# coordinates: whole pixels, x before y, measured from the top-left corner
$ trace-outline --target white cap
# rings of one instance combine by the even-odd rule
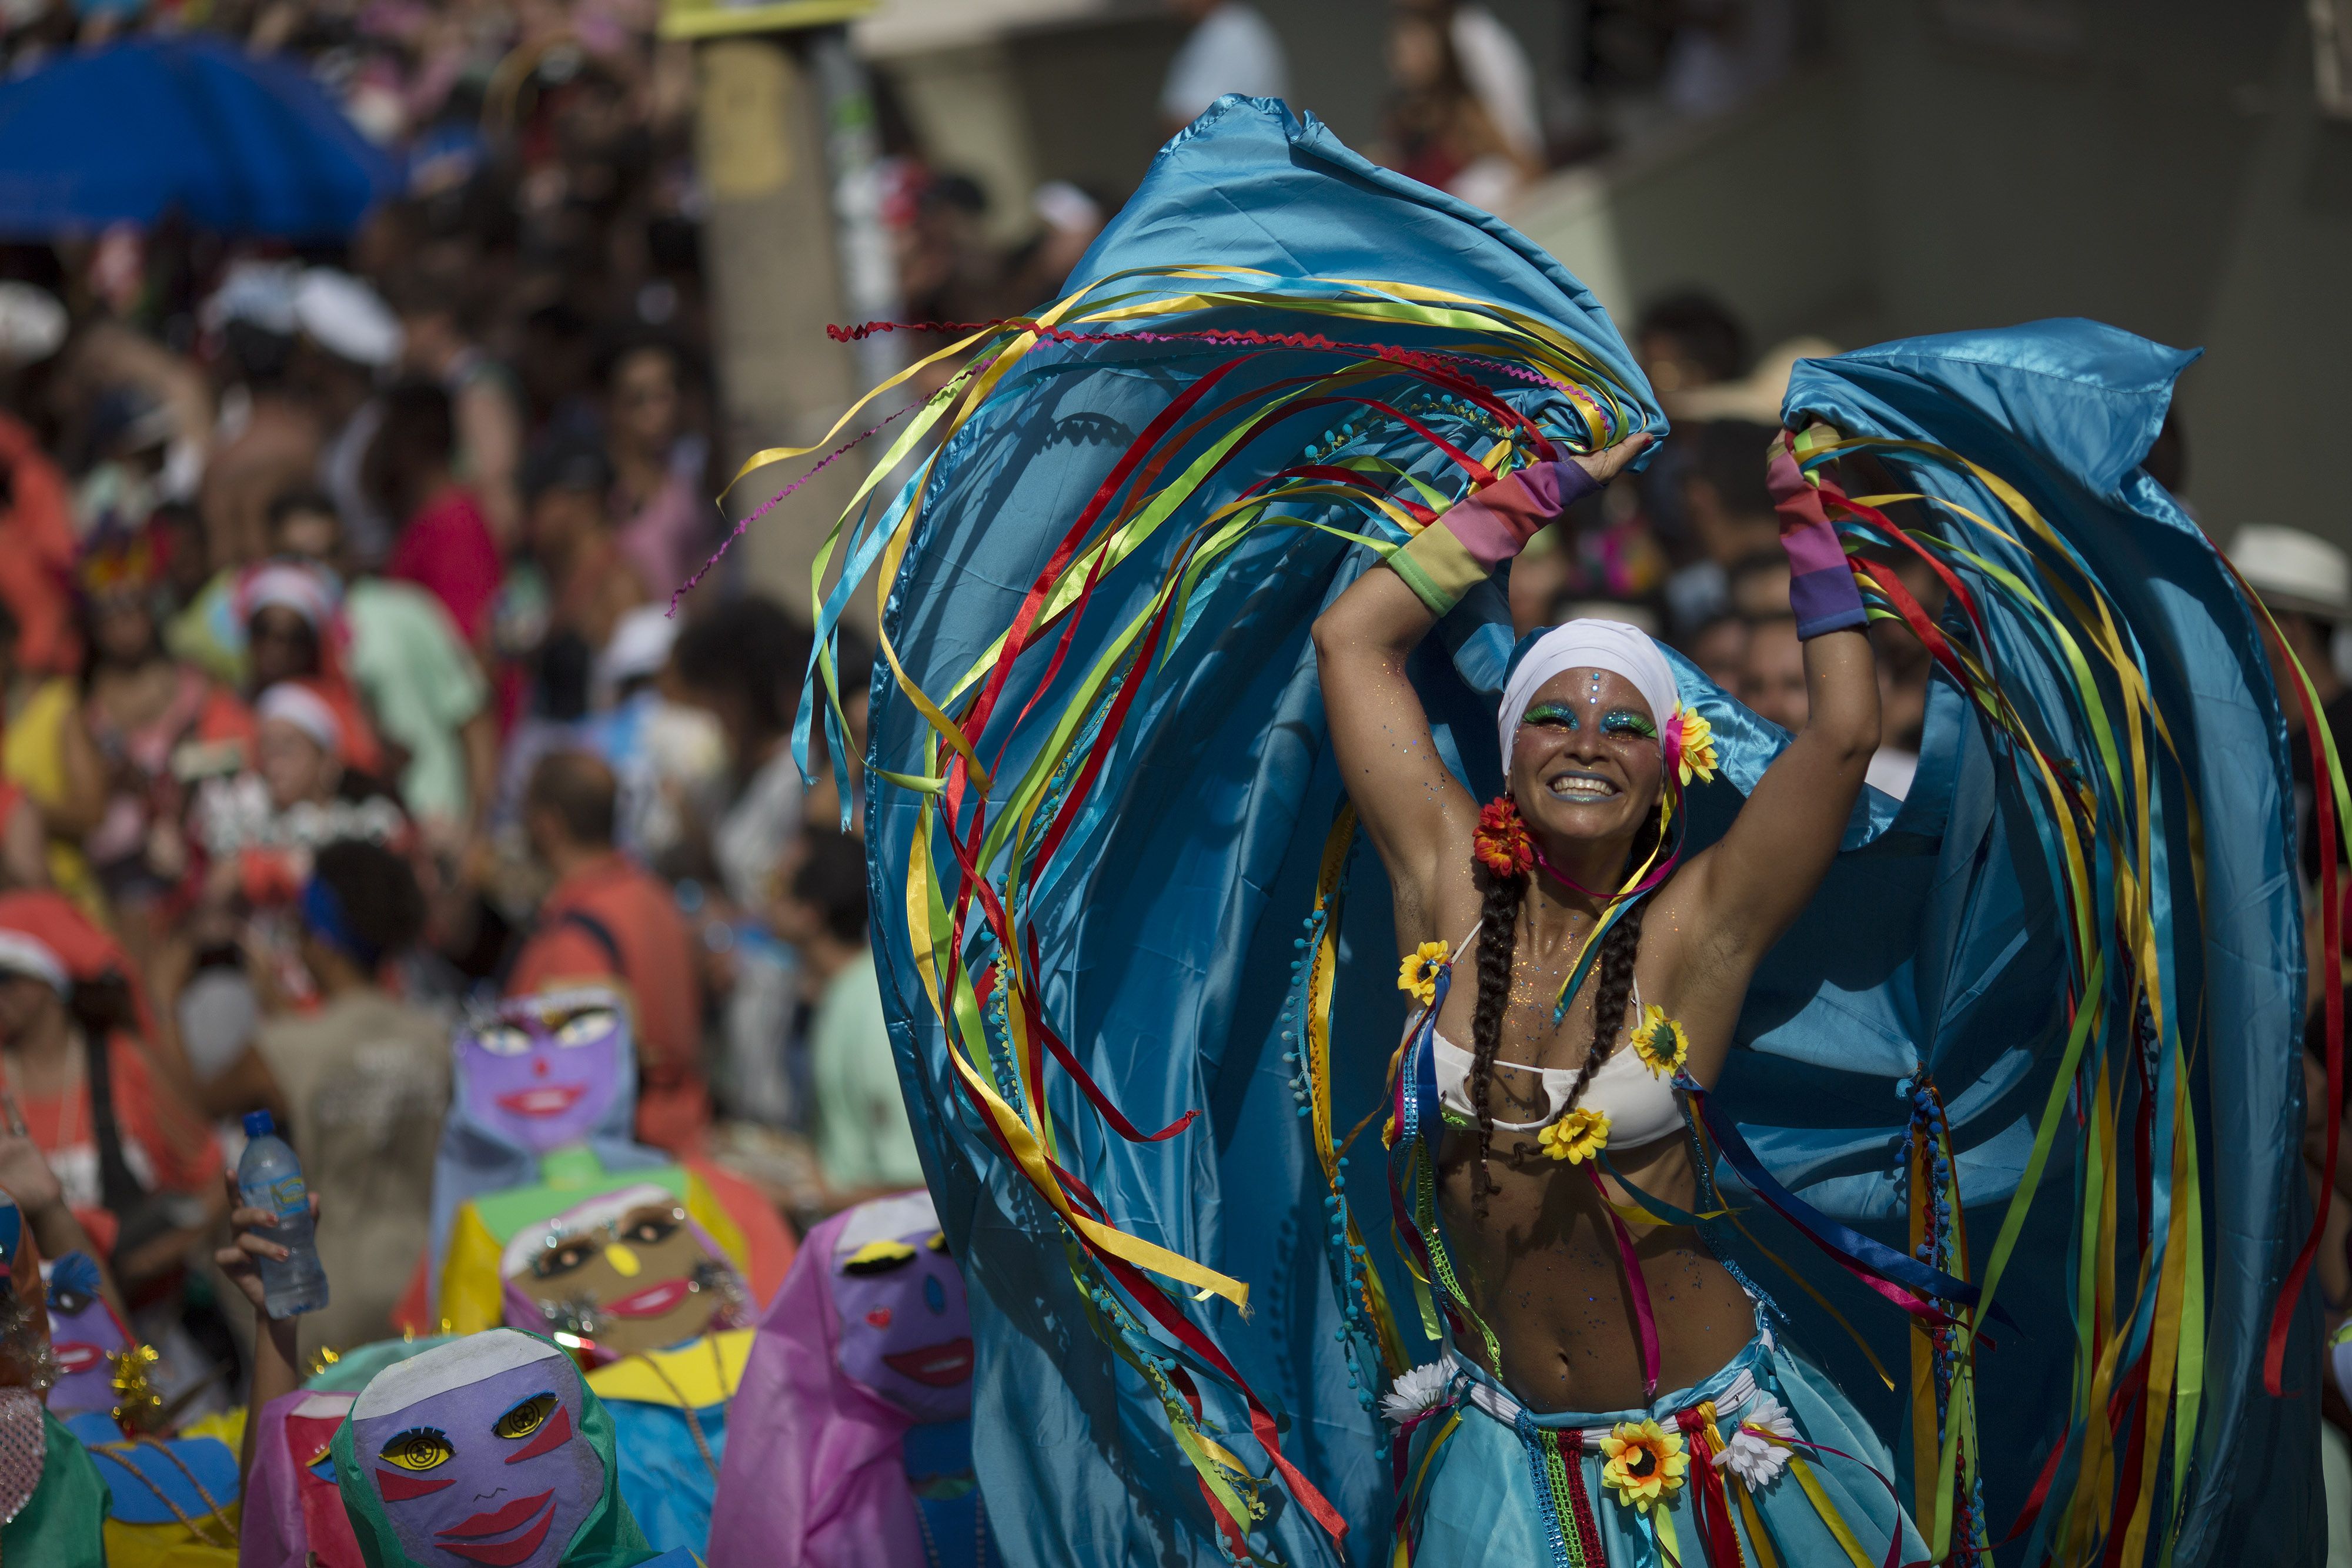
[[[359,365],[379,369],[394,364],[400,353],[404,337],[398,319],[373,288],[349,274],[331,268],[313,267],[303,274],[293,293],[293,314],[299,329],[336,356]]]
[[[394,1414],[424,1401],[523,1365],[562,1357],[563,1353],[551,1344],[511,1329],[495,1328],[459,1338],[383,1369],[368,1383],[352,1406],[351,1418],[357,1421]]]
[[[262,693],[254,710],[259,721],[279,720],[303,731],[331,756],[341,756],[342,746],[342,725],[331,705],[308,687],[293,682],[280,682]]]
[[[294,262],[269,262],[247,259],[234,264],[221,286],[203,302],[199,314],[204,326],[215,330],[232,322],[244,322],[277,334],[290,336],[297,330],[296,298],[303,270]]]
[[[65,308],[52,294],[26,283],[0,281],[0,370],[39,362],[58,350],[68,333],[68,320]]]
[[[27,933],[0,928],[0,973],[18,974],[41,980],[63,995],[70,989],[70,980],[63,962],[53,949]]]
[[[2343,549],[2303,530],[2275,525],[2252,524],[2239,528],[2227,552],[2231,561],[2268,608],[2334,620],[2352,619],[2352,559]]]
[[[601,699],[607,700],[628,682],[657,674],[666,663],[677,637],[680,624],[661,602],[637,606],[620,616],[607,643],[595,659],[593,682]]]

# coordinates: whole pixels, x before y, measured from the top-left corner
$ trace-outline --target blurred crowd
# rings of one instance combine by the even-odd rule
[[[788,736],[810,643],[804,622],[726,570],[670,607],[722,537],[686,47],[656,42],[650,4],[35,4],[6,7],[0,56],[11,76],[130,31],[208,30],[295,57],[403,167],[404,193],[332,246],[240,240],[173,220],[0,246],[0,1173],[37,1161],[121,1289],[170,1399],[226,1401],[250,1353],[249,1319],[210,1260],[246,1112],[268,1108],[290,1136],[344,1245],[324,1350],[383,1337],[422,1250],[434,1154],[450,1102],[450,1030],[501,998],[604,977],[634,1004],[637,1143],[672,1156],[730,1164],[799,1223],[920,1181],[867,948],[864,853],[833,785],[804,791]],[[914,262],[954,195],[908,162],[901,182],[950,195],[900,204],[898,227]],[[845,650],[844,691],[866,687],[856,647]]]

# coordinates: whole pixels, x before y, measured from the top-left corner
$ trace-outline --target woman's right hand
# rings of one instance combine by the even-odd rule
[[[1604,486],[1653,444],[1654,438],[1647,431],[1639,431],[1612,445],[1592,454],[1574,455],[1570,459],[1585,471],[1597,485]]]
[[[276,1229],[278,1220],[274,1211],[244,1206],[234,1172],[223,1172],[230,1207],[229,1221],[232,1232],[230,1244],[216,1249],[213,1257],[217,1267],[241,1291],[258,1314],[268,1317],[258,1260],[264,1258],[281,1262],[290,1256],[289,1249],[268,1237],[268,1232]],[[319,1198],[314,1192],[308,1197],[314,1224],[320,1212]]]

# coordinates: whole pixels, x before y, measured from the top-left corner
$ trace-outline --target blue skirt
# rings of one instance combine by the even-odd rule
[[[1927,1552],[1892,1487],[1893,1467],[1884,1445],[1823,1372],[1762,1331],[1713,1376],[1638,1409],[1538,1415],[1528,1410],[1482,1370],[1455,1354],[1439,1403],[1413,1426],[1408,1458],[1410,1561],[1418,1568],[1490,1563],[1581,1568],[1710,1564],[1712,1568],[1884,1568],[1891,1537],[1900,1534],[1899,1563],[1923,1563]]]

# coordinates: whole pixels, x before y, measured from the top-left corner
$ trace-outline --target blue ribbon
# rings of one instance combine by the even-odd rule
[[[1696,1091],[1691,1094],[1714,1140],[1741,1180],[1817,1245],[1861,1269],[1923,1297],[1938,1298],[1973,1308],[1980,1304],[1981,1288],[1914,1259],[1822,1214],[1787,1190],[1760,1162],[1727,1113],[1719,1110],[1709,1092]],[[2011,1327],[2019,1327],[1996,1301],[1990,1315]]]

